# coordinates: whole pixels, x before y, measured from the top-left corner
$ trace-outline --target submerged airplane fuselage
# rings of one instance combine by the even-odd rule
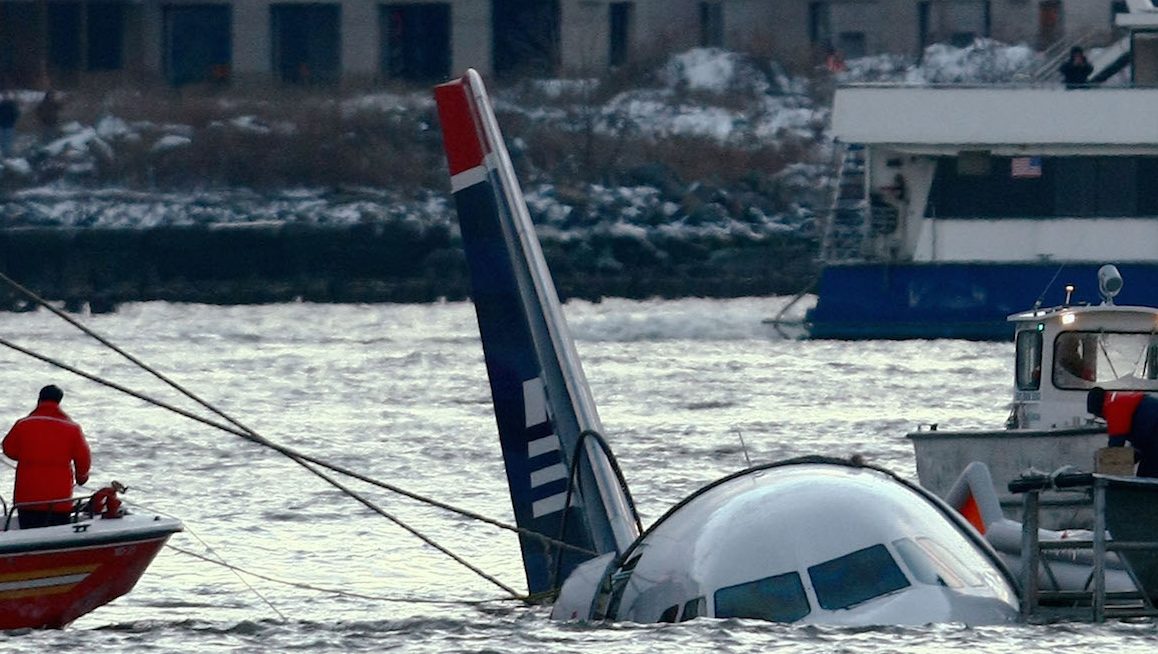
[[[552,616],[563,619],[616,619],[642,622],[681,621],[702,616],[853,625],[955,622],[990,624],[1015,620],[1019,609],[1013,578],[989,545],[959,515],[934,496],[882,469],[831,459],[794,460],[743,471],[703,488],[643,531],[613,456],[600,435],[602,427],[487,94],[477,73],[469,70],[465,77],[436,87],[437,103],[515,519],[526,532],[520,538],[529,591],[537,596],[559,595]]]
[[[1016,619],[1018,603],[1008,571],[993,560],[987,548],[952,509],[926,492],[880,469],[812,457],[749,469],[708,486],[672,509],[620,556],[598,558],[585,564],[565,583],[551,615],[563,619],[622,619],[640,622],[676,622],[703,616],[833,624],[896,624],[937,622],[996,623]]]

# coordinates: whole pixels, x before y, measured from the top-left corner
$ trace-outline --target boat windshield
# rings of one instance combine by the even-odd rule
[[[1158,391],[1158,334],[1147,332],[1068,331],[1058,335],[1054,343],[1053,384],[1060,389],[1087,389],[1096,385],[1111,390],[1139,390]]]

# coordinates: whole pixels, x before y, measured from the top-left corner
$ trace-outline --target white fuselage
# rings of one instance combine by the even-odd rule
[[[930,495],[876,468],[808,462],[754,469],[712,485],[675,508],[641,537],[610,576],[610,596],[588,600],[587,606],[605,607],[606,617],[640,622],[681,621],[699,616],[753,618],[775,621],[856,625],[956,622],[987,625],[1016,619],[1018,601],[1010,578],[989,547],[952,511]],[[592,617],[568,613],[585,601],[580,597],[598,586],[565,587],[557,605],[556,617]]]

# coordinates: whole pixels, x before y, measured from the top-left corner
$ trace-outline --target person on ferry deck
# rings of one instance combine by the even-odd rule
[[[73,484],[82,485],[87,482],[91,463],[90,450],[80,426],[69,418],[59,406],[63,398],[63,391],[53,384],[40,389],[37,407],[27,416],[16,421],[3,440],[1,448],[7,457],[17,462],[14,501],[22,529],[68,524],[73,505],[71,500]]]
[[[1093,67],[1086,58],[1083,49],[1079,46],[1075,46],[1071,49],[1069,59],[1061,65],[1059,69],[1067,88],[1072,89],[1086,86],[1090,75],[1093,71]]]
[[[1139,392],[1106,391],[1100,387],[1095,387],[1087,394],[1087,410],[1094,415],[1106,420],[1110,447],[1122,447],[1128,442],[1136,449],[1135,457],[1138,464],[1137,473],[1138,477],[1158,477],[1158,398]]]

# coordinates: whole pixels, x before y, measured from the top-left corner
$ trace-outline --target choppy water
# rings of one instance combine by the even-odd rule
[[[246,576],[252,591],[233,572],[173,550],[164,550],[132,594],[77,621],[66,631],[0,635],[3,651],[176,652],[488,652],[655,651],[913,652],[968,648],[987,652],[1142,651],[1158,643],[1152,622],[1036,626],[837,629],[708,619],[677,625],[580,625],[551,623],[545,610],[501,600],[502,591],[272,452],[93,384],[6,349],[0,352],[0,420],[14,419],[30,410],[38,387],[54,381],[66,389],[65,407],[86,429],[95,455],[94,483],[118,478],[132,487],[127,500],[182,518],[189,529],[171,544],[272,578],[360,594],[340,596]],[[1002,424],[1009,391],[1011,345],[957,341],[815,342],[782,340],[759,321],[780,309],[783,299],[570,303],[566,308],[604,423],[646,524],[693,489],[745,465],[740,433],[754,463],[809,453],[862,454],[911,478],[916,474],[905,432],[931,421],[947,427],[993,427]],[[84,317],[86,324],[273,440],[494,518],[511,519],[473,312],[470,304],[353,306],[300,304],[258,307],[219,307],[151,303],[126,306],[118,314]],[[190,409],[192,405],[48,312],[0,315],[0,336]],[[384,508],[511,586],[524,588],[514,535],[353,483]],[[12,472],[0,468],[0,489],[8,494]]]

